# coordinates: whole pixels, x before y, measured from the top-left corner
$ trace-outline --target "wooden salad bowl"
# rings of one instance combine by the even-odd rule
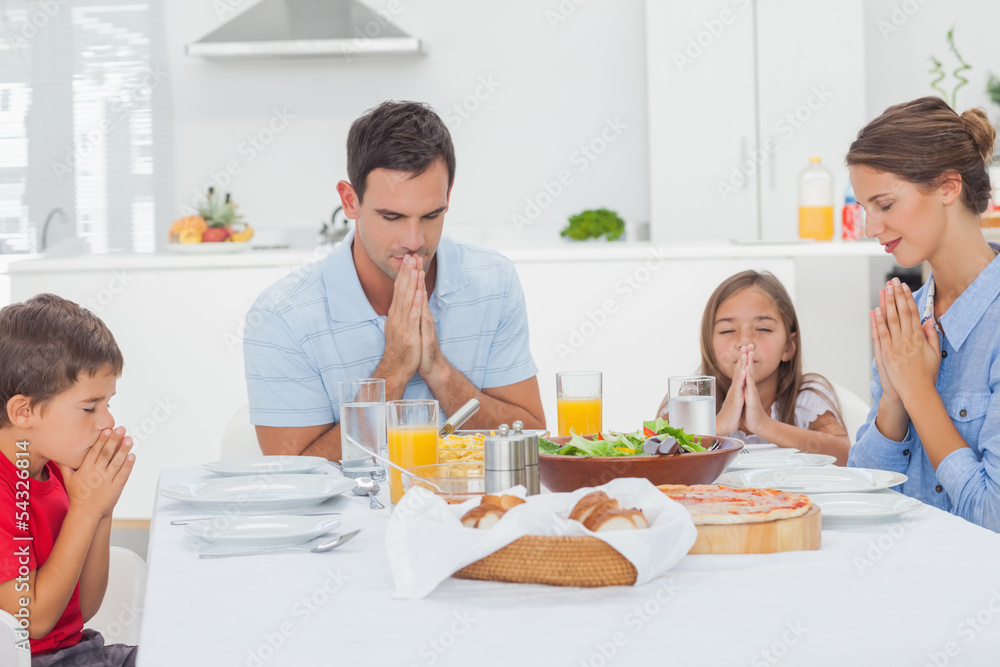
[[[541,484],[551,492],[569,492],[581,488],[599,486],[617,478],[645,478],[655,485],[668,484],[711,484],[722,474],[743,448],[744,443],[739,439],[717,436],[700,436],[702,446],[709,447],[719,441],[722,446],[713,451],[651,456],[647,455],[612,457],[593,457],[546,454],[539,454],[539,472]],[[549,438],[552,442],[562,445],[570,440],[569,435]],[[593,435],[583,436],[593,440]]]

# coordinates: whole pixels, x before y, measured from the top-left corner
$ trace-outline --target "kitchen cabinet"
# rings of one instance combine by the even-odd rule
[[[811,0],[711,0],[700,3],[647,1],[647,63],[650,143],[651,239],[657,242],[791,239],[797,236],[797,176],[812,155],[819,156],[835,176],[835,202],[841,202],[848,178],[843,156],[865,120],[863,1],[851,0],[836,4]]]

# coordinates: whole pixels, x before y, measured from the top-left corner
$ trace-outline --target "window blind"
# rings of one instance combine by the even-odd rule
[[[172,207],[172,159],[170,81],[166,66],[165,32],[162,0],[4,0],[0,5],[0,241],[8,252],[38,252],[65,237],[78,236],[88,242],[91,252],[154,252],[157,239],[164,238]]]

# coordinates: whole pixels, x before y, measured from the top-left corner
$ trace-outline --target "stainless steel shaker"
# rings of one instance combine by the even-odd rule
[[[515,432],[511,432],[507,424],[501,424],[496,435],[485,436],[485,493],[490,494],[502,492],[514,486],[526,484],[525,474],[524,443],[524,436]]]
[[[539,461],[539,455],[538,436],[537,431],[524,432],[523,421],[518,420],[513,422],[513,429],[515,433],[523,435],[524,445],[525,485],[527,491],[527,495],[536,495],[540,493]]]

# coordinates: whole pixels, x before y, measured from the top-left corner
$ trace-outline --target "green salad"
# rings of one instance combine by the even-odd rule
[[[634,456],[643,455],[643,445],[648,438],[659,435],[668,435],[673,437],[683,446],[690,451],[701,452],[707,450],[699,444],[700,438],[688,434],[681,429],[672,428],[666,420],[659,418],[651,421],[644,421],[642,427],[634,432],[622,433],[615,432],[599,433],[593,441],[575,433],[567,444],[560,445],[543,438],[539,438],[539,453],[578,456],[603,457]]]

